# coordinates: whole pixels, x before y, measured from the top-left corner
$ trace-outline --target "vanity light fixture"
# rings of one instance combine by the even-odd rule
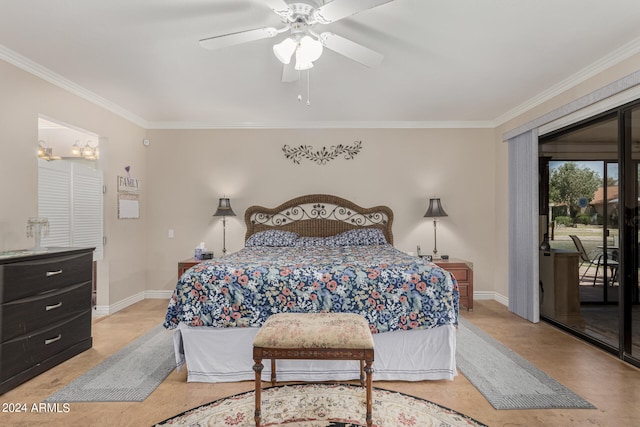
[[[80,156],[81,154],[81,149],[79,145],[79,141],[77,139],[72,146],[71,149],[71,154],[74,156]]]
[[[42,140],[41,140],[39,141],[38,142],[38,157],[45,160],[49,161],[54,160],[59,160],[62,158],[54,156],[53,157],[52,148],[48,147],[47,146],[46,141]]]
[[[97,160],[99,157],[99,144],[94,147],[91,144],[91,140],[87,141],[84,146],[81,146],[80,141],[77,139],[71,147],[70,156],[83,158],[87,160]]]
[[[50,159],[52,153],[52,149],[47,147],[47,143],[43,140],[39,140],[41,141],[38,141],[38,156],[39,158]]]

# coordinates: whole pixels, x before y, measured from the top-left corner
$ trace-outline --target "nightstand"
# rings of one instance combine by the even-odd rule
[[[195,258],[191,258],[180,261],[178,264],[178,278],[180,278],[185,271],[198,264],[203,261]]]
[[[460,305],[466,307],[468,311],[473,311],[473,264],[467,261],[459,259],[451,258],[447,260],[439,259],[431,261],[452,274],[458,282],[460,298]]]

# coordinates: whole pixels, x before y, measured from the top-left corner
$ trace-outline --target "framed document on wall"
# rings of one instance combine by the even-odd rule
[[[138,178],[133,178],[129,175],[130,169],[130,165],[125,168],[128,176],[117,176],[118,202],[118,219],[138,219],[140,216],[139,202],[140,182]]]
[[[118,219],[139,219],[139,201],[137,195],[124,193],[120,193],[118,196]]]

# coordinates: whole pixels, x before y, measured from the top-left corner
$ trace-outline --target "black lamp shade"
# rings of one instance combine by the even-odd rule
[[[216,211],[213,215],[214,216],[236,216],[230,205],[230,199],[228,198],[220,198],[218,207]]]
[[[427,211],[423,217],[445,217],[449,215],[444,211],[439,198],[432,198],[429,202],[429,206]]]

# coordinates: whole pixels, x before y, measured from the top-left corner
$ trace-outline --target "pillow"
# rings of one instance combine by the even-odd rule
[[[343,246],[374,245],[379,245],[388,244],[382,230],[375,228],[363,228],[361,229],[355,229],[346,231],[335,236],[336,245]]]
[[[248,247],[265,246],[273,247],[278,246],[293,246],[299,236],[297,233],[283,230],[266,230],[254,234],[247,240],[245,245]]]
[[[327,237],[306,237],[302,236],[297,239],[294,246],[299,247],[325,246],[337,246],[335,240],[335,236]]]

